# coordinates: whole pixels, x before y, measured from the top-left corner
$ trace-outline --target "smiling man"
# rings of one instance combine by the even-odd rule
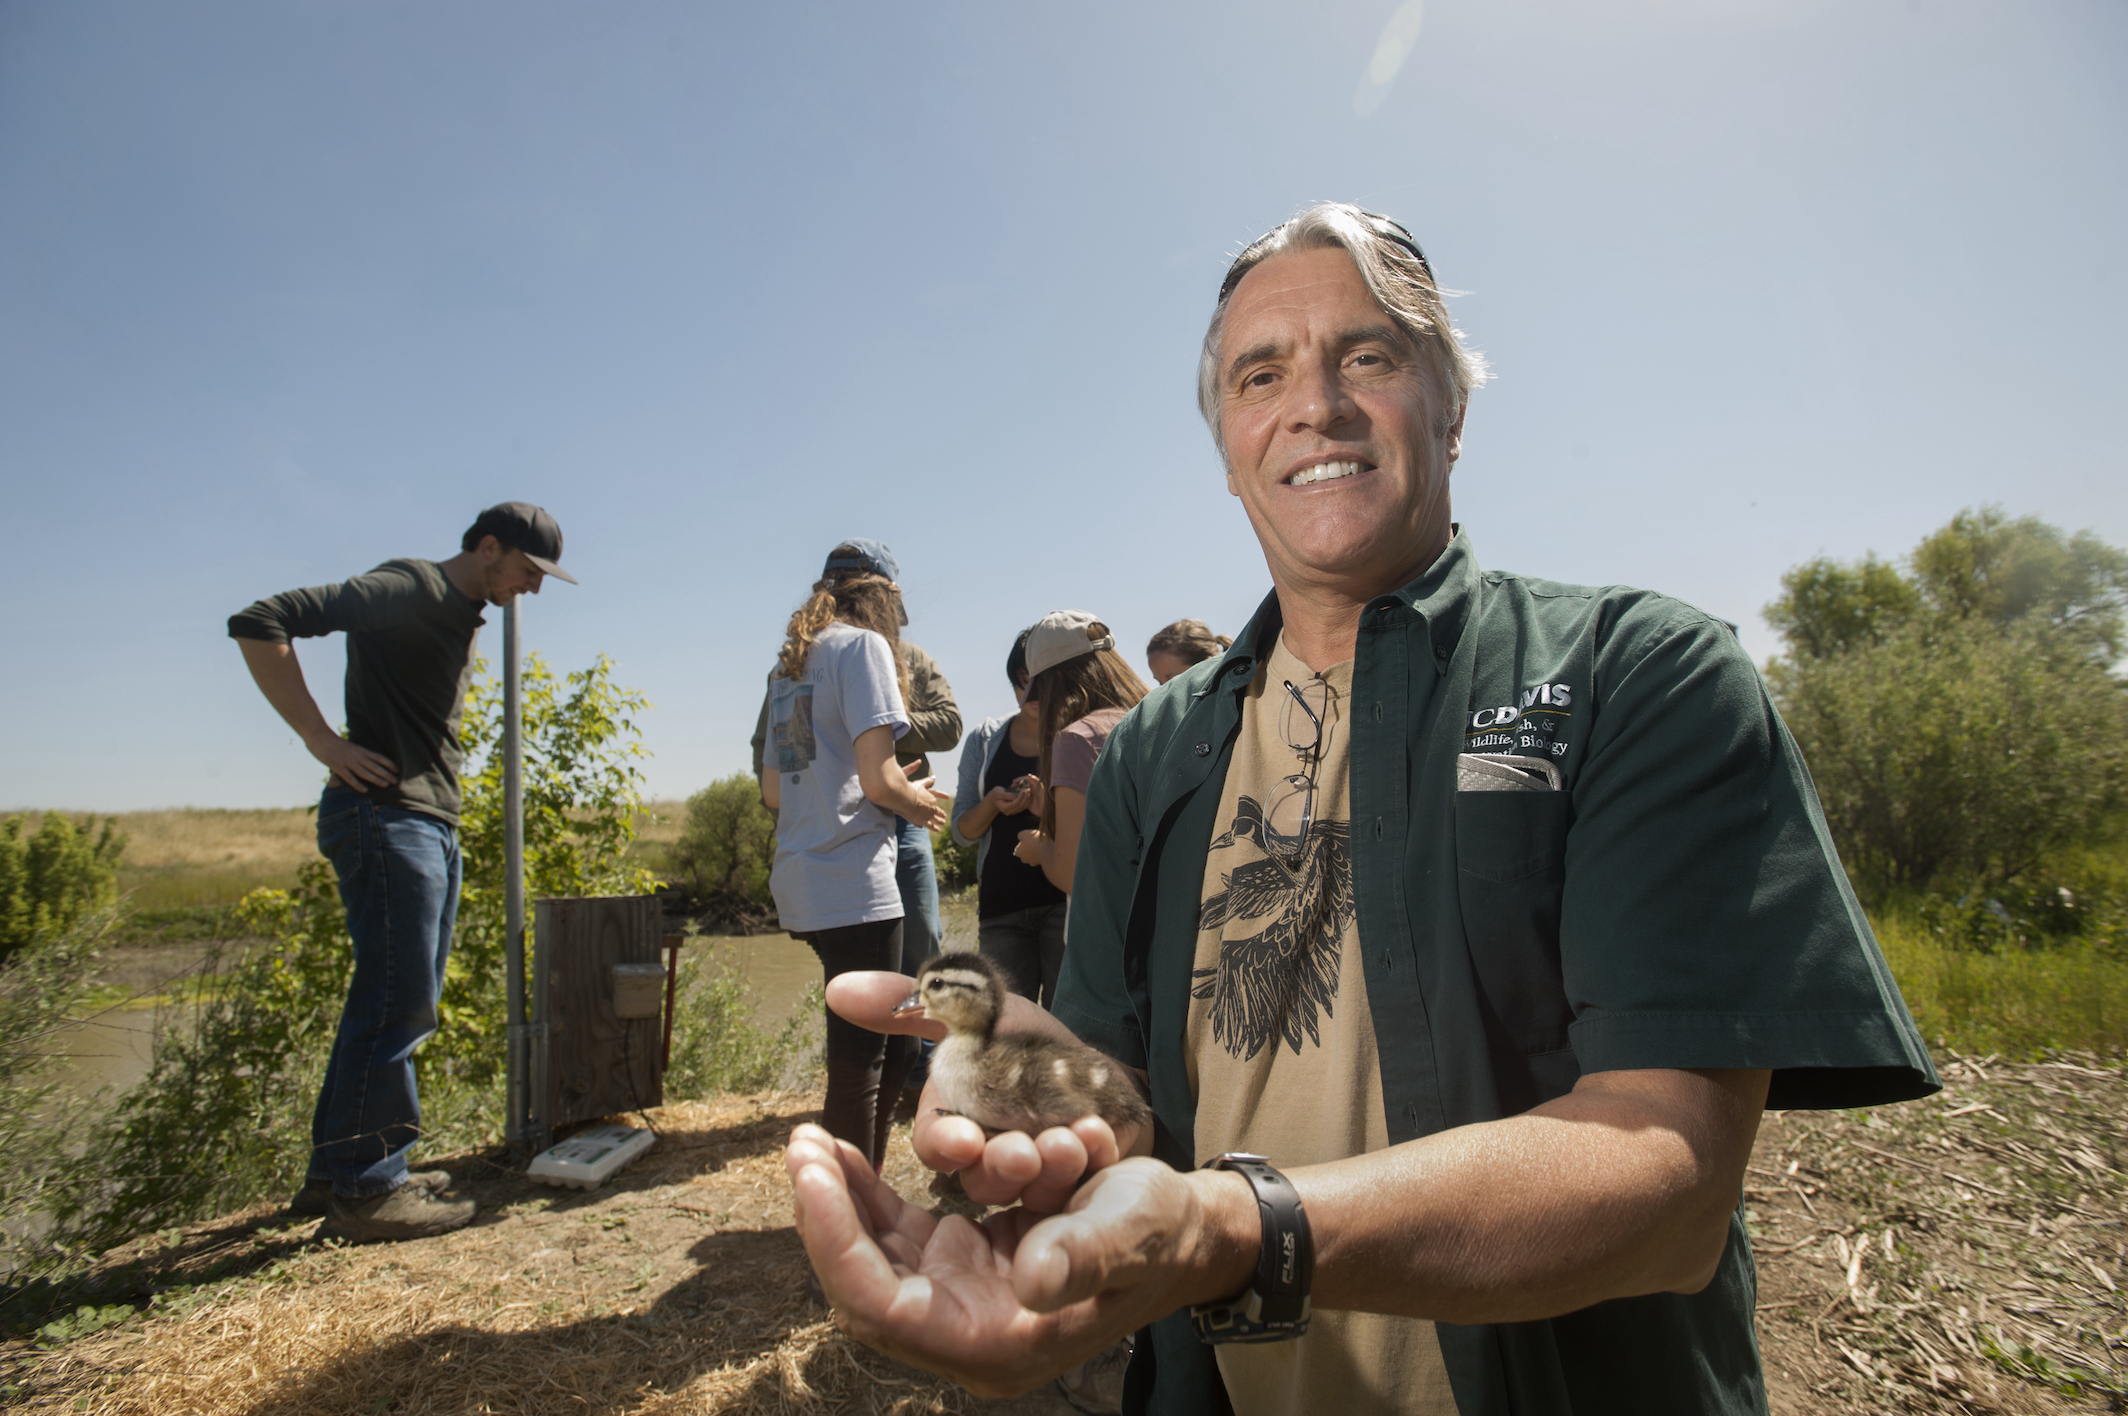
[[[1874,1105],[1934,1091],[1935,1074],[1834,855],[1804,767],[1748,659],[1725,624],[1666,596],[1486,572],[1449,508],[1468,395],[1484,375],[1449,323],[1428,262],[1403,227],[1345,205],[1305,211],[1248,248],[1229,271],[1204,345],[1199,401],[1263,550],[1274,589],[1230,651],[1161,687],[1115,730],[1095,772],[1055,1019],[1016,1010],[1004,1026],[1069,1035],[1140,1072],[1157,1120],[1150,1134],[1114,1136],[1101,1121],[987,1138],[965,1119],[919,1111],[917,1153],[983,1201],[1022,1204],[979,1227],[908,1207],[821,1133],[801,1127],[788,1150],[804,1240],[843,1324],[876,1346],[989,1391],[1021,1390],[1137,1329],[1124,1409],[1166,1412],[1763,1413],[1741,1180],[1763,1108]],[[881,1027],[905,980],[845,978],[831,1004]]]
[[[277,594],[230,618],[228,626],[261,693],[330,774],[318,807],[319,849],[334,867],[353,945],[353,975],[316,1107],[306,1184],[290,1204],[299,1215],[326,1215],[325,1235],[357,1241],[404,1239],[449,1231],[471,1221],[475,1202],[443,1200],[451,1178],[440,1170],[409,1176],[407,1156],[419,1134],[420,1114],[411,1053],[434,1029],[459,895],[460,722],[484,605],[506,606],[520,593],[537,594],[547,574],[575,582],[560,566],[562,531],[544,508],[508,501],[483,511],[462,538],[462,552],[445,560],[398,559],[341,583]],[[337,632],[348,635],[345,689],[346,737],[332,730],[308,689],[291,640]]]

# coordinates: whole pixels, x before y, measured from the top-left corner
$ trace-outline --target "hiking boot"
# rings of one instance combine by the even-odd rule
[[[408,1184],[384,1194],[355,1201],[336,1196],[330,1200],[325,1224],[320,1229],[317,1237],[343,1239],[351,1242],[394,1241],[435,1236],[464,1226],[474,1217],[478,1206],[471,1200],[443,1201],[422,1185]]]
[[[294,1214],[312,1217],[326,1216],[333,1192],[329,1178],[308,1177],[303,1186],[289,1202],[288,1209]],[[420,1186],[438,1197],[450,1189],[452,1179],[448,1172],[441,1170],[423,1172],[409,1172],[406,1184]]]
[[[1055,1382],[1056,1389],[1066,1402],[1076,1410],[1094,1416],[1119,1416],[1125,1372],[1133,1352],[1133,1338],[1125,1337],[1087,1361],[1066,1371]]]

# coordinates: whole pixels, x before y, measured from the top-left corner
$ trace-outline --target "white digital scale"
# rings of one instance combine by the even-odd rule
[[[589,1191],[597,1187],[653,1145],[654,1137],[652,1131],[622,1125],[602,1125],[583,1131],[547,1149],[530,1162],[527,1175],[550,1185]]]

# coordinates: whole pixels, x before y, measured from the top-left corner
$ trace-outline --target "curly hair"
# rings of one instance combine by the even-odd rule
[[[806,601],[791,615],[784,643],[779,650],[777,675],[794,681],[803,677],[812,645],[829,624],[837,621],[881,635],[894,652],[898,688],[905,706],[911,697],[911,677],[908,662],[899,651],[900,595],[897,585],[881,576],[857,570],[835,570],[815,582]],[[841,555],[845,548],[839,548],[830,555]]]

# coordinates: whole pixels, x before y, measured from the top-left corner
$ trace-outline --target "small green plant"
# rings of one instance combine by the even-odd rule
[[[799,1083],[820,1065],[819,1039],[824,1007],[822,986],[814,983],[781,1026],[765,1027],[756,1020],[756,999],[737,962],[736,951],[727,944],[708,957],[699,952],[683,959],[675,1014],[672,1059],[665,1078],[666,1095],[674,1099],[698,1098],[720,1092],[747,1092]]]
[[[111,906],[116,900],[117,866],[126,840],[107,817],[99,834],[92,816],[78,828],[61,812],[46,812],[36,833],[25,835],[26,817],[17,814],[0,823],[0,961],[38,940],[63,934],[79,921]]]
[[[932,832],[933,855],[939,890],[943,892],[974,888],[978,883],[978,845],[963,847],[953,841],[949,827]]]

